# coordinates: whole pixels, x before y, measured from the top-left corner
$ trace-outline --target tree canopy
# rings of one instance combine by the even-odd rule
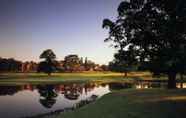
[[[114,54],[114,59],[113,61],[109,63],[109,66],[110,70],[118,72],[125,72],[125,76],[127,76],[127,72],[131,71],[132,70],[137,67],[138,61],[136,57],[136,52],[134,51],[132,46],[127,47],[130,49],[126,50],[118,50],[118,52]]]
[[[104,41],[112,41],[115,47],[121,50],[134,50],[137,54],[132,58],[138,59],[139,62],[147,62],[149,69],[153,72],[163,73],[168,74],[169,81],[168,82],[168,88],[176,88],[176,74],[182,72],[185,68],[186,62],[184,61],[186,58],[186,0],[131,0],[129,1],[125,1],[121,2],[118,8],[118,16],[114,22],[106,18],[103,22],[103,28],[109,29],[109,37]],[[132,46],[132,49],[127,47]],[[129,54],[123,53],[127,55]]]
[[[48,49],[44,51],[43,52],[40,56],[41,60],[43,58],[47,60],[48,61],[53,60],[57,57],[56,56],[52,50],[50,49]]]
[[[78,55],[69,55],[65,57],[64,61],[64,65],[65,69],[71,72],[76,71],[74,70],[78,70],[78,67],[79,69],[81,62],[80,64],[80,60],[78,56]]]
[[[49,76],[55,69],[56,64],[55,66],[55,60],[56,56],[52,50],[50,49],[48,49],[44,51],[43,52],[40,56],[41,60],[43,58],[46,60],[41,62],[40,62],[38,67],[38,71],[40,72],[44,72],[48,74]]]

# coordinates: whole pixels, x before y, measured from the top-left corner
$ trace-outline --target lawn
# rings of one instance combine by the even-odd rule
[[[133,82],[136,80],[167,80],[167,78],[166,76],[162,76],[159,78],[153,78],[151,73],[149,72],[131,72],[127,74],[127,77],[125,77],[123,73],[107,72],[81,72],[79,73],[54,73],[50,76],[46,75],[48,74],[40,73],[0,73],[0,84],[28,84],[26,83],[33,84],[41,84],[47,83],[51,84],[54,83],[73,82],[85,82],[89,81],[102,82],[106,83],[109,82]],[[179,74],[177,78],[179,81]],[[185,78],[184,81],[186,81]]]
[[[20,77],[24,78],[27,77],[25,78],[41,77],[78,77],[76,76],[81,77],[124,77],[124,74],[123,73],[111,72],[107,71],[109,72],[87,72],[71,73],[53,73],[52,76],[48,76],[47,74],[41,73],[0,73],[0,78],[20,78]],[[147,77],[145,78],[151,77],[151,73],[149,72],[130,72],[129,74],[128,72],[128,77]]]
[[[124,90],[116,91],[106,95],[97,101],[74,111],[70,112],[62,113],[56,117],[52,116],[48,118],[183,118],[186,114],[186,89],[169,90],[163,89],[154,89],[138,90],[130,89],[128,90]]]
[[[105,72],[84,72],[80,73],[55,73],[51,75],[53,76],[48,76],[47,74],[39,73],[1,73],[0,76],[0,84],[7,84],[12,83],[10,84],[19,83],[57,83],[70,81],[73,82],[79,82],[94,81],[109,82],[113,82],[118,81],[116,82],[127,81],[132,81],[138,79],[152,79],[151,74],[148,72],[133,72],[129,73],[127,77],[126,76],[125,78],[123,73]]]

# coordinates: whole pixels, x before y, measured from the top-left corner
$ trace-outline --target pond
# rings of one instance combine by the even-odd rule
[[[17,118],[29,116],[32,116],[49,112],[61,109],[70,108],[74,107],[74,105],[75,105],[82,100],[89,98],[93,95],[95,95],[99,97],[110,92],[108,85],[101,85],[94,83],[66,83],[68,84],[44,85],[32,85],[28,84],[24,85],[15,85],[17,86],[9,85],[1,85],[0,88],[0,117],[3,118]]]
[[[33,85],[29,84],[21,85],[0,85],[0,117],[3,118],[21,118],[30,116],[34,116],[39,114],[43,114],[58,110],[64,109],[73,108],[82,101],[90,98],[93,96],[98,96],[98,98],[108,93],[113,90],[121,89],[126,88],[150,88],[159,87],[157,88],[163,87],[167,84],[163,83],[152,83],[148,82],[128,83],[105,83],[107,84],[100,83],[91,82],[87,83],[68,83],[58,84]],[[182,87],[186,87],[186,83],[184,83]],[[179,88],[179,83],[178,86]]]

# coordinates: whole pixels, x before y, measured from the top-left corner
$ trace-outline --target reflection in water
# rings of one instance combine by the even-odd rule
[[[141,89],[150,88],[166,88],[167,86],[167,82],[165,81],[161,82],[151,81],[145,82],[147,81],[142,81],[140,82],[133,83],[127,82],[121,83],[117,82],[109,83],[109,88],[111,91],[114,90],[124,89],[131,88]],[[177,88],[186,88],[186,83],[177,83]]]
[[[30,85],[30,84],[18,86],[0,86],[0,116],[3,118],[15,118],[27,116],[31,116],[39,114],[47,113],[53,111],[66,109],[84,105],[85,104],[89,103],[89,101],[91,101],[92,96],[96,98],[108,93],[112,90],[115,90],[127,88],[157,88],[166,87],[166,82],[137,82],[135,83],[112,83],[106,84],[100,83],[67,83],[55,85]],[[178,82],[177,87],[178,87],[182,86]],[[183,83],[183,87],[186,87],[186,83]],[[88,101],[86,100],[89,99]]]
[[[139,82],[135,84],[135,88],[139,89],[152,88],[167,88],[167,82]],[[176,84],[177,88],[186,88],[186,83],[178,83]]]
[[[177,85],[177,88],[186,88],[186,83],[179,82],[181,83],[177,83],[176,87]]]
[[[20,86],[0,86],[0,96],[11,95],[13,95],[19,91],[21,91],[22,90]]]
[[[64,94],[64,96],[66,99],[73,100],[77,100],[79,98],[80,94],[82,94],[84,86],[81,85],[83,84],[67,84],[65,85],[64,85],[60,88],[64,88],[62,90],[62,94]]]
[[[95,88],[100,86],[101,85],[96,86],[96,83],[78,84],[76,84],[72,83],[74,84],[69,83],[71,84],[54,85],[41,85],[35,86],[29,85],[25,85],[24,89],[31,90],[33,91],[33,88],[37,89],[40,96],[39,102],[46,108],[52,108],[52,106],[56,103],[56,99],[58,95],[59,94],[60,94],[64,95],[64,98],[70,100],[70,101],[74,100],[78,100],[80,96],[81,95],[83,94],[83,90],[84,90],[86,95],[90,92],[94,90]],[[106,86],[107,85],[103,86],[106,87]]]
[[[126,83],[128,82],[122,83],[115,82],[113,83],[109,83],[109,88],[111,91],[114,90],[124,89],[128,88],[132,88],[134,85],[131,83]]]
[[[46,108],[50,108],[56,103],[56,99],[54,99],[58,96],[55,90],[54,91],[54,86],[52,85],[48,85],[42,86],[44,85],[39,85],[38,87],[37,85],[38,93],[39,93],[41,97],[40,100],[39,100],[42,105]]]
[[[109,92],[110,92],[109,89],[108,85],[102,86],[100,85],[102,84],[92,83],[63,83],[65,84],[49,85],[32,85],[28,84],[24,85],[0,86],[0,117],[5,118],[17,118],[29,116],[34,116],[34,115],[47,113],[53,111],[66,109],[70,108],[75,107],[76,104],[83,100],[85,100],[89,98],[93,95],[97,95],[99,97]]]

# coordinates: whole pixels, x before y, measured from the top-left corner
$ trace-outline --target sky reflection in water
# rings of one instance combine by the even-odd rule
[[[16,118],[28,116],[33,116],[35,115],[47,113],[52,111],[61,110],[66,108],[70,108],[74,106],[80,102],[80,101],[85,100],[89,98],[93,95],[97,95],[99,97],[110,92],[110,91],[115,90],[127,88],[145,89],[148,88],[164,88],[167,86],[167,82],[144,82],[134,83],[117,83],[102,84],[90,82],[91,83],[66,83],[55,85],[29,85],[31,84],[15,86],[11,85],[1,85],[0,88],[0,117],[3,118]],[[186,88],[186,83],[183,83],[183,88]],[[177,87],[180,88],[180,83],[177,83]]]
[[[26,116],[31,116],[35,115],[49,112],[61,109],[68,108],[72,107],[79,102],[88,98],[93,95],[98,95],[99,97],[105,94],[110,92],[108,85],[103,86],[95,84],[96,83],[90,83],[86,84],[71,84],[51,85],[32,85],[12,86],[0,86],[0,104],[1,102],[0,109],[0,117],[5,118],[16,118]]]

